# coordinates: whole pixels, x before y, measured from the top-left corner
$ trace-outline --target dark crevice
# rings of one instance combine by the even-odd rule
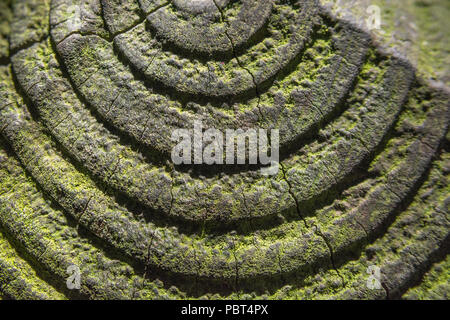
[[[155,236],[153,232],[151,236],[150,242],[147,249],[147,256],[145,259],[145,263],[144,270],[143,274],[142,287],[144,287],[147,276],[148,276],[150,264],[151,251],[153,247],[153,244]]]
[[[286,169],[285,169],[283,164],[281,163],[280,162],[280,167],[282,171],[283,175],[283,179],[285,180],[288,185],[288,191],[295,203],[295,207],[298,217],[303,221],[306,228],[309,228],[309,226],[305,218],[301,212],[299,202],[295,194],[292,190],[292,186],[290,181],[289,180],[286,175]]]
[[[0,56],[0,66],[6,66],[10,64],[11,62],[10,57],[4,56]]]
[[[332,268],[334,269],[337,274],[341,279],[342,283],[342,287],[346,287],[346,283],[343,277],[340,273],[335,262],[335,254],[333,249],[328,238],[324,235],[320,229],[320,227],[314,224],[313,226],[315,234],[322,238],[329,250],[330,260]]]

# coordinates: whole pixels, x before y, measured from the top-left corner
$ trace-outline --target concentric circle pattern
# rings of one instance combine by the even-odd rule
[[[407,60],[385,53],[372,44],[370,35],[347,22],[334,17],[315,0],[170,0],[15,0],[6,10],[11,13],[9,47],[3,43],[7,37],[0,34],[0,294],[12,298],[170,299],[175,298],[222,298],[369,299],[398,298],[418,283],[433,263],[446,259],[450,224],[448,216],[450,159],[446,137],[449,120],[449,94],[447,89],[420,80]],[[175,143],[170,137],[175,129],[192,128],[195,121],[202,121],[205,129],[251,128],[280,129],[280,170],[276,176],[261,175],[259,166],[173,165],[170,156]],[[81,270],[81,290],[69,290],[66,286],[67,268],[73,264]],[[381,291],[367,288],[368,266],[381,267]]]

